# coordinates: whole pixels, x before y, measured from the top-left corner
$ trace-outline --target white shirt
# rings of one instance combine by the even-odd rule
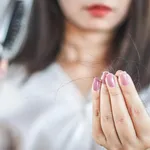
[[[63,70],[59,64],[54,63],[46,69],[42,71],[31,76],[28,81],[24,84],[20,86],[20,82],[26,73],[25,68],[18,66],[12,66],[9,70],[9,72],[5,82],[1,83],[0,106],[0,116],[1,120],[11,123],[14,126],[19,129],[26,143],[24,149],[31,150],[102,150],[103,148],[99,146],[93,141],[91,131],[92,127],[92,114],[91,91],[86,98],[81,95],[76,86],[71,80],[71,79]],[[147,111],[150,115],[150,104],[148,92],[147,89],[140,94],[145,105]]]

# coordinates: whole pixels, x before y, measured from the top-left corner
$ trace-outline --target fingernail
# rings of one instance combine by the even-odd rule
[[[94,91],[98,91],[100,88],[100,82],[98,78],[96,77],[95,76],[93,83],[93,89]]]
[[[110,74],[107,74],[106,79],[109,87],[115,87],[116,85],[114,75],[112,73],[108,73]]]
[[[101,77],[102,83],[105,84],[107,83],[105,81],[106,75],[110,72],[106,71],[104,72],[103,73]]]
[[[129,78],[126,72],[123,72],[125,73],[120,74],[119,78],[120,76],[120,80],[121,84],[125,86],[129,84]]]
[[[122,70],[118,70],[117,73],[117,74],[121,74],[123,71]]]

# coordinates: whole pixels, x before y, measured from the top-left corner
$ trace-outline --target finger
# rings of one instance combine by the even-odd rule
[[[116,75],[118,78],[120,74],[124,72],[122,70],[118,70],[115,75]]]
[[[6,60],[1,60],[0,63],[0,77],[1,77],[5,76],[7,71],[8,65],[8,61]]]
[[[4,80],[6,76],[8,65],[8,61],[6,60],[0,60],[0,92],[4,87],[5,80]]]
[[[132,139],[136,139],[136,135],[132,121],[130,117],[125,103],[124,98],[121,92],[121,90],[117,81],[117,79],[113,74],[109,73],[106,77],[106,83],[110,96],[111,103],[113,115],[114,120],[116,129],[120,139],[122,143],[127,142],[132,142]]]
[[[122,72],[119,76],[118,81],[124,97],[126,102],[127,107],[136,131],[138,135],[138,133],[141,133],[146,134],[146,133],[149,129],[149,117],[140,98],[137,91],[131,78],[126,72]]]
[[[92,95],[93,111],[93,119],[92,123],[93,121],[92,126],[93,138],[94,138],[96,142],[102,145],[104,144],[105,138],[101,127],[100,116],[100,94],[99,90],[100,92],[101,83],[98,78],[94,78],[93,84],[92,87],[93,87],[92,90]]]
[[[106,139],[109,143],[110,145],[114,145],[115,147],[119,147],[117,146],[121,145],[119,138],[116,131],[114,123],[113,118],[111,107],[110,99],[107,87],[104,81],[102,85],[101,84],[100,99],[101,100],[100,103],[101,117],[101,121],[102,129],[106,138]],[[106,74],[105,71],[104,74]]]

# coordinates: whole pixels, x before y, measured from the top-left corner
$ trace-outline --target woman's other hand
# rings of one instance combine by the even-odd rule
[[[8,61],[6,60],[0,60],[0,78],[4,78],[7,73],[8,63]]]

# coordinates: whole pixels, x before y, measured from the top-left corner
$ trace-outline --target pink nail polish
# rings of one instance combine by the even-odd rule
[[[129,78],[127,74],[128,73],[123,72],[125,73],[122,73],[120,76],[119,75],[120,79],[121,84],[125,86],[129,84]]]
[[[98,78],[96,77],[95,76],[93,83],[93,89],[94,91],[98,91],[100,88],[100,82]]]
[[[116,85],[114,75],[112,73],[108,73],[110,74],[107,74],[106,79],[109,87],[115,87]]]
[[[106,75],[110,72],[106,71],[104,72],[103,73],[101,77],[102,83],[105,84],[106,84],[105,81]]]

